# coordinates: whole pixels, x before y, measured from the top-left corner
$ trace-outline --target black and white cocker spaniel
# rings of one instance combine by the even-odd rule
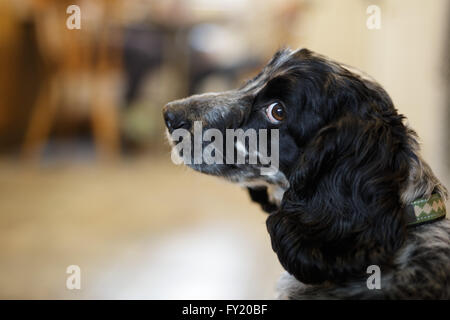
[[[306,49],[297,50],[283,49],[278,52],[257,76],[238,89],[225,92],[196,95],[167,104],[162,111],[169,134],[180,128],[194,134],[194,122],[200,122],[202,131],[213,128],[224,134],[227,129],[255,129],[278,129],[278,170],[271,174],[261,174],[262,163],[193,161],[186,164],[199,172],[222,177],[243,185],[248,189],[252,200],[258,202],[268,214],[267,225],[273,248],[286,272],[279,281],[279,298],[296,299],[367,299],[450,299],[450,221],[445,218],[445,203],[447,191],[421,157],[415,132],[404,123],[405,118],[397,112],[390,97],[381,86],[365,74]],[[248,145],[242,144],[233,149],[248,152]],[[378,270],[379,279],[372,278],[368,270]],[[173,146],[181,140],[168,136]],[[225,157],[228,151],[214,156]],[[209,141],[202,141],[204,147]]]

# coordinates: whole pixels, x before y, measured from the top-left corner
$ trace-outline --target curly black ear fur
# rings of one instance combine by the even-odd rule
[[[408,177],[410,158],[414,156],[408,143],[408,129],[402,124],[403,117],[395,113],[384,117],[364,119],[351,115],[346,116],[321,129],[307,146],[297,164],[296,171],[290,176],[290,187],[284,195],[280,210],[268,216],[267,225],[272,241],[272,246],[284,268],[302,282],[309,284],[326,281],[339,282],[364,274],[368,266],[374,264],[389,268],[391,254],[402,245],[405,237],[406,229],[400,197],[401,188]]]

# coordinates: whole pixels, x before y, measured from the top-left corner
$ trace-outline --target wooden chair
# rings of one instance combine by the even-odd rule
[[[114,80],[119,78],[121,70],[121,59],[120,50],[111,50],[112,39],[120,41],[120,11],[116,1],[107,0],[82,3],[89,4],[89,8],[81,7],[81,29],[69,30],[66,26],[66,19],[70,16],[66,12],[66,8],[75,1],[47,0],[32,0],[33,20],[36,28],[38,45],[44,62],[45,80],[42,84],[32,112],[22,149],[22,158],[27,159],[37,159],[42,148],[47,142],[50,132],[57,119],[57,115],[61,109],[71,105],[64,93],[78,94],[74,84],[83,85],[80,79],[84,79],[88,86],[88,106],[86,110],[91,121],[95,145],[99,156],[104,159],[116,158],[119,151],[119,135],[118,116],[119,98],[114,86]],[[82,19],[85,13],[90,19]]]

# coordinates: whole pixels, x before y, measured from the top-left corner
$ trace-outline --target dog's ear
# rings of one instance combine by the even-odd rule
[[[268,194],[267,187],[257,187],[253,188],[247,187],[251,200],[260,204],[261,208],[266,212],[269,213],[273,212],[278,208],[276,204],[270,202]]]
[[[402,116],[393,113],[386,119],[372,119],[364,120],[351,116],[346,116],[319,131],[305,149],[290,179],[290,187],[284,195],[280,209],[268,217],[267,225],[271,238],[272,246],[284,268],[299,280],[305,283],[319,283],[327,280],[337,282],[347,280],[355,275],[365,274],[367,267],[371,264],[389,267],[391,254],[401,246],[405,236],[405,225],[402,206],[399,198],[401,190],[408,176],[411,153],[408,142],[407,130],[402,121]]]

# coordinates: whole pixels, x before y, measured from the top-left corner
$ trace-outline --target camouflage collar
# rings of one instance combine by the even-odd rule
[[[428,199],[419,199],[414,201],[406,207],[407,219],[407,226],[415,226],[426,223],[435,221],[444,218],[446,215],[446,209],[445,204],[440,194],[435,193]]]

